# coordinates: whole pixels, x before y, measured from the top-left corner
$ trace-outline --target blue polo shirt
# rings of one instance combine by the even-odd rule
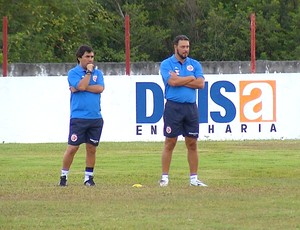
[[[101,111],[101,104],[100,106],[101,94],[99,93],[94,93],[86,91],[79,91],[71,94],[70,101],[70,117],[72,118],[95,119],[102,118]],[[77,66],[71,69],[68,73],[68,78],[69,86],[73,86],[76,90],[80,81],[85,75],[85,71],[79,64]],[[94,69],[91,75],[90,81],[89,85],[100,85],[104,87],[104,80],[102,72],[98,69]]]
[[[172,56],[166,59],[161,63],[160,68],[160,73],[162,77],[165,87],[165,99],[180,103],[196,103],[196,90],[185,86],[181,86],[173,87],[168,84],[168,79],[169,81],[170,76],[169,72],[171,71],[176,72],[178,76],[182,77],[189,76],[194,76],[197,78],[201,77],[204,78],[201,64],[197,60],[187,57],[183,64],[177,60],[174,54]]]

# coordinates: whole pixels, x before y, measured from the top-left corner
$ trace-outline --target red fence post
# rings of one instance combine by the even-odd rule
[[[128,14],[126,14],[125,17],[125,47],[126,63],[126,75],[130,76],[130,19]]]
[[[6,77],[8,72],[8,21],[6,16],[4,16],[3,19],[3,62],[2,67],[3,73],[3,77]]]
[[[252,14],[251,15],[251,73],[255,73],[256,71],[256,40],[255,32],[256,28],[255,15],[254,13]]]

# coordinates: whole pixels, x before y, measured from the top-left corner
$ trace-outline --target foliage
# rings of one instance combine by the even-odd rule
[[[63,8],[60,0],[47,1],[43,0],[0,0],[0,10],[1,16],[7,16],[9,23],[9,62],[75,62],[74,54],[79,45],[83,43],[91,45],[96,52],[96,61],[103,62],[118,62],[125,61],[124,14],[130,15],[131,61],[153,61],[158,62],[173,53],[172,41],[174,36],[181,34],[185,34],[191,38],[191,56],[199,60],[212,61],[250,60],[250,13],[256,13],[256,59],[281,60],[300,60],[300,0],[255,0],[251,1],[225,0],[220,1],[214,0],[162,0],[158,1],[140,0],[63,0]]]

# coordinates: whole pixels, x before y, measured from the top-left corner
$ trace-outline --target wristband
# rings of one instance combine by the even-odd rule
[[[87,70],[86,69],[86,74],[91,74],[92,72],[93,71]]]

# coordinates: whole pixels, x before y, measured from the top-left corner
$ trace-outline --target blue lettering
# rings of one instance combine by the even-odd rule
[[[142,126],[141,125],[137,125],[136,128],[136,135],[142,135]]]
[[[271,127],[270,132],[277,132],[275,124],[272,124]]]
[[[152,134],[156,135],[157,133],[157,125],[154,125],[156,126],[151,125],[151,135],[154,135]]]
[[[199,90],[198,91],[198,103],[199,119],[199,123],[208,123],[208,84],[209,83],[205,82],[205,87],[203,89]]]
[[[198,99],[199,123],[208,123],[210,117],[214,122],[219,123],[228,123],[234,120],[236,116],[236,108],[233,102],[228,98],[221,93],[222,88],[224,88],[226,92],[236,92],[236,88],[231,82],[225,81],[219,81],[212,84],[212,85],[209,89],[208,82],[205,82],[205,86],[203,90],[198,90]],[[156,123],[161,119],[163,115],[164,105],[164,97],[162,88],[156,83],[152,82],[136,82],[136,123],[145,123],[152,124]],[[212,101],[223,108],[225,111],[225,115],[221,115],[221,111],[213,111],[209,112],[209,94]],[[147,102],[149,99],[149,97],[147,101],[147,90],[151,92],[153,96],[153,110],[151,115],[147,114]]]
[[[236,92],[236,90],[235,86],[231,82],[225,81],[218,81],[213,84],[210,91],[211,99],[218,105],[224,108],[225,110],[225,114],[223,117],[220,112],[214,111],[210,113],[211,115],[211,119],[216,122],[219,123],[228,123],[234,120],[234,119],[236,115],[236,110],[235,106],[232,101],[223,95],[221,93],[221,89],[224,88],[226,92]]]
[[[232,133],[230,125],[227,125],[225,132],[225,133],[229,133],[227,132]]]
[[[209,125],[208,128],[208,133],[214,133],[214,125]]]
[[[154,123],[158,122],[161,118],[163,113],[164,107],[164,99],[163,92],[161,88],[158,84],[151,82],[137,82],[136,85],[136,122],[139,123]],[[146,93],[147,89],[151,91],[153,95],[153,111],[151,115],[147,116],[146,112],[147,108],[147,102]]]
[[[244,133],[242,132],[247,133],[247,125],[246,124],[242,124],[241,127],[241,133]]]

